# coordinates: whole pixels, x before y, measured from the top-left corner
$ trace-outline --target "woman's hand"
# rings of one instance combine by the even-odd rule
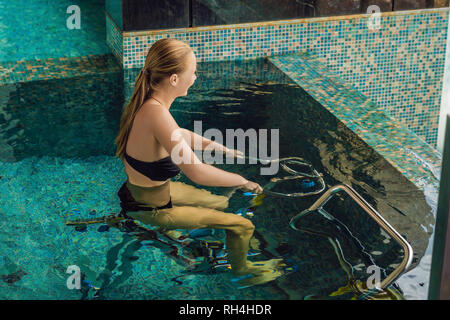
[[[225,150],[226,154],[231,155],[236,158],[244,158],[244,156],[243,152],[240,151],[235,149],[230,149],[226,148]]]
[[[260,193],[264,192],[263,191],[262,187],[257,183],[251,181],[247,181],[247,183],[246,183],[240,187],[242,189],[247,192]]]

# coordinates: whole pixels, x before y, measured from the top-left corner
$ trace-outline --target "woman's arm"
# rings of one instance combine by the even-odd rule
[[[223,145],[211,140],[204,137],[194,132],[187,129],[181,128],[182,132],[183,132],[183,136],[187,142],[190,142],[190,145],[193,150],[204,150],[208,147],[217,151],[220,151],[224,153],[230,150],[224,146]]]
[[[144,117],[147,125],[151,132],[158,141],[166,150],[169,153],[173,160],[188,178],[197,184],[208,186],[221,186],[226,187],[243,186],[247,184],[248,180],[237,174],[231,173],[201,162],[192,150],[190,146],[183,137],[186,133],[178,125],[168,110],[162,106],[153,106],[150,108],[146,109]]]
[[[241,157],[244,155],[240,150],[230,149],[221,144],[206,138],[194,132],[184,128],[180,128],[182,131],[183,136],[188,143],[190,143],[190,147],[194,150],[204,150],[207,148],[211,150],[213,149],[217,152],[227,153],[234,157]]]

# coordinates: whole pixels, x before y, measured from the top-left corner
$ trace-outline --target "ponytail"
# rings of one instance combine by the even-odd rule
[[[178,74],[183,73],[186,69],[186,57],[192,50],[189,45],[179,40],[172,38],[165,38],[155,42],[150,49],[147,55],[144,67],[140,71],[136,79],[134,89],[129,102],[125,108],[121,116],[119,132],[114,142],[117,146],[116,155],[123,160],[128,139],[135,117],[145,101],[150,97],[154,90],[163,79],[173,74]]]

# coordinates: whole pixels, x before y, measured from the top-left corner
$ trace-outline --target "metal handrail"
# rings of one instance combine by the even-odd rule
[[[298,214],[291,219],[289,225],[295,230],[299,230],[294,226],[295,221],[311,212],[322,208],[332,197],[336,193],[340,191],[344,191],[364,209],[378,224],[384,230],[402,246],[404,253],[404,258],[397,268],[382,281],[377,289],[384,289],[399,277],[411,264],[413,256],[413,250],[409,243],[366,201],[352,188],[344,183],[331,188],[326,192],[308,209]]]

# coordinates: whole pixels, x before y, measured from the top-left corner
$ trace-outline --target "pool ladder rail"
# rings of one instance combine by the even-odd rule
[[[402,274],[411,264],[413,256],[413,250],[410,244],[365,200],[352,188],[344,183],[333,187],[328,190],[309,208],[296,215],[291,219],[289,224],[294,230],[301,231],[295,227],[295,222],[300,218],[314,211],[323,210],[323,206],[338,192],[343,191],[347,193],[359,206],[363,208],[365,212],[371,216],[379,226],[391,236],[403,248],[404,254],[402,261],[396,269],[392,272],[381,282],[377,288],[381,290],[386,288]]]

